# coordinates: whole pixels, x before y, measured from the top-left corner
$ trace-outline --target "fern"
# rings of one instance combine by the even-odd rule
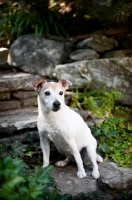
[[[39,0],[40,2],[41,7],[39,6],[39,2],[34,1],[30,1],[28,2],[20,0],[21,1],[15,1],[18,3],[13,4],[13,2],[11,1],[7,1],[6,4],[5,8],[0,10],[0,14],[2,17],[0,21],[0,35],[2,36],[6,36],[11,39],[14,37],[18,37],[18,36],[27,34],[32,33],[36,33],[34,34],[38,37],[45,35],[53,34],[58,35],[68,36],[68,33],[65,24],[67,23],[66,20],[65,16],[63,16],[58,12],[55,10],[48,8],[48,2]]]
[[[125,22],[132,14],[132,5],[131,0],[113,0],[112,3],[113,4],[113,8],[114,16],[117,22],[119,21],[120,23],[120,21]]]

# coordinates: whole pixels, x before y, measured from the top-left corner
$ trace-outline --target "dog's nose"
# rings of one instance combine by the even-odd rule
[[[58,109],[59,107],[60,109],[60,105],[61,105],[59,101],[55,101],[53,104],[54,108]]]

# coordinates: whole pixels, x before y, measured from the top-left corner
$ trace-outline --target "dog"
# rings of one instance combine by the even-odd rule
[[[70,162],[74,160],[76,162],[78,170],[77,175],[78,178],[82,178],[86,177],[85,170],[83,164],[85,165],[85,159],[82,158],[81,153],[84,148],[85,150],[85,157],[89,158],[93,166],[92,176],[97,180],[100,176],[98,169],[97,161],[99,162],[103,162],[102,157],[96,153],[97,144],[96,139],[92,136],[90,128],[86,124],[81,116],[71,109],[65,104],[64,97],[65,92],[72,83],[67,80],[60,80],[57,82],[48,82],[42,79],[34,82],[33,85],[38,94],[38,116],[37,125],[39,133],[40,139],[40,144],[42,149],[43,155],[43,167],[47,167],[49,165],[50,147],[50,140],[54,143],[60,153],[65,155],[66,159],[62,161],[58,161],[55,166],[61,167],[65,166]]]

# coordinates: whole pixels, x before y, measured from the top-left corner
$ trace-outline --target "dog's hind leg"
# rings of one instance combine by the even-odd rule
[[[59,167],[62,167],[68,164],[69,162],[70,164],[70,162],[69,158],[66,158],[66,159],[62,161],[58,161],[55,165]]]
[[[92,176],[96,179],[98,179],[100,175],[98,169],[97,161],[95,160],[97,160],[96,145],[92,145],[94,144],[90,145],[86,147],[88,155],[89,158],[93,166]]]

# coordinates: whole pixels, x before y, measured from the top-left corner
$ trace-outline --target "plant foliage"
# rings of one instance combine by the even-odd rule
[[[122,106],[116,106],[114,101],[120,98],[121,98],[121,94],[117,91],[107,92],[100,90],[95,90],[88,92],[85,89],[84,93],[79,93],[77,90],[72,96],[72,101],[71,106],[74,107],[78,107],[79,109],[83,109],[91,111],[92,115],[96,118],[103,118],[104,120],[103,124],[98,124],[95,131],[95,127],[91,127],[93,131],[93,135],[97,138],[99,142],[98,149],[105,159],[111,159],[116,162],[119,166],[128,167],[132,167],[132,129],[131,116],[128,111],[128,109],[122,108],[120,107]]]
[[[131,0],[112,0],[113,10],[115,19],[120,22],[123,21],[121,22],[125,22],[132,14],[132,4]]]
[[[115,101],[116,100],[120,98],[121,98],[121,94],[117,91],[114,90],[110,92],[108,92],[101,90],[97,89],[99,90],[93,90],[88,92],[87,90],[83,90],[85,91],[83,93],[79,93],[77,89],[76,92],[72,94],[72,101],[71,106],[74,107],[79,107],[81,109],[90,110],[92,112],[93,116],[98,117],[104,118],[105,117],[105,113],[108,112],[110,114],[112,111],[114,107]]]
[[[26,176],[28,175],[22,172],[25,171],[25,168],[28,168],[26,164],[20,159],[17,158],[13,159],[10,157],[6,157],[3,159],[2,157],[0,160],[0,197],[10,200],[21,199],[29,200],[30,199],[36,199],[43,191],[50,179],[49,174],[50,173],[52,168],[51,166],[45,169],[40,169],[37,167],[36,167],[32,176]],[[42,180],[43,177],[43,182]]]
[[[0,35],[6,36],[9,38],[17,37],[21,35],[32,33],[35,33],[36,36],[39,37],[43,35],[53,34],[58,35],[62,35],[67,36],[67,32],[65,28],[65,22],[66,24],[65,16],[63,16],[57,11],[53,9],[49,9],[49,1],[47,0],[40,0],[36,1],[26,0],[28,1],[21,0],[17,0],[11,1],[9,0],[4,3],[2,8],[0,10],[0,14],[1,18],[0,23]]]
[[[96,129],[97,130],[93,131],[93,135],[99,140],[98,150],[104,154],[105,155],[105,159],[111,159],[115,161],[119,166],[128,167],[132,167],[132,134],[127,129],[128,124],[126,123],[124,118],[114,117],[113,116],[106,118],[106,119],[102,124],[98,124]]]
[[[31,171],[28,166],[28,165],[24,163],[22,159],[17,158],[13,159],[8,156],[4,158],[0,157],[0,197],[4,200],[32,200],[34,199],[41,200],[45,199],[50,200],[71,200],[71,196],[69,195],[60,195],[58,189],[55,188],[55,184],[54,183],[53,178],[49,177],[53,167],[49,166],[45,168],[35,167],[34,171]],[[52,192],[50,189],[49,191],[49,186],[52,187]]]

